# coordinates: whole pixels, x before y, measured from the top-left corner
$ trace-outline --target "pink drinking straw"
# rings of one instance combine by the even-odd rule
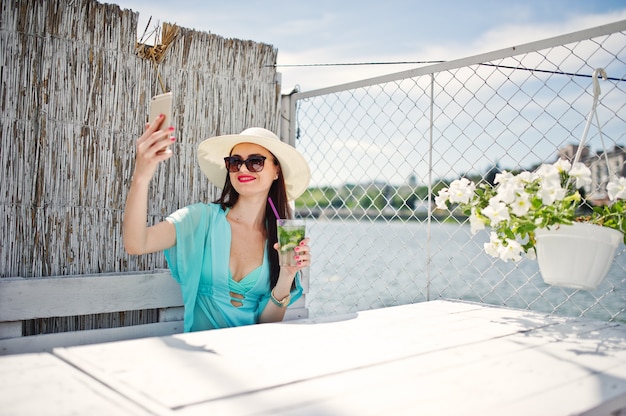
[[[268,201],[275,215],[277,220],[281,219],[274,204],[271,198],[272,197],[268,197]]]

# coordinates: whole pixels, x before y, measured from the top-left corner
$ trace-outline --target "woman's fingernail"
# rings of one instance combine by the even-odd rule
[[[170,139],[172,142],[176,141],[176,138],[175,137],[171,137]]]
[[[171,126],[167,129],[170,131],[174,131],[175,128],[172,126]]]
[[[300,242],[300,244],[302,247],[305,243],[304,242],[304,240]]]
[[[162,112],[159,116],[159,118],[164,118],[165,116]]]

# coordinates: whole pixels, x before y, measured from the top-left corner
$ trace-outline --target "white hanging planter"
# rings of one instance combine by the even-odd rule
[[[552,230],[544,229],[535,230],[537,258],[540,271],[545,283],[552,285],[587,290],[593,290],[604,279],[612,264],[617,249],[622,239],[622,234],[618,231],[610,228],[588,223],[575,223],[571,225],[553,226]]]

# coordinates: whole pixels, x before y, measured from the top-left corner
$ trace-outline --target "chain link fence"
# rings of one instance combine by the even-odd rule
[[[461,299],[570,316],[626,322],[626,248],[622,244],[606,279],[593,292],[548,286],[541,279],[536,262],[526,259],[516,263],[506,263],[485,254],[482,245],[489,240],[486,230],[472,236],[466,219],[437,211],[432,201],[439,190],[461,176],[489,182],[501,170],[533,169],[541,163],[552,163],[560,156],[572,157],[581,136],[593,101],[591,75],[596,68],[604,68],[610,79],[599,82],[602,90],[598,112],[602,131],[590,129],[584,161],[587,165],[602,166],[605,151],[624,177],[626,170],[626,20],[605,26],[485,54],[310,92],[296,92],[290,96],[287,114],[292,138],[311,164],[313,175],[311,187],[295,204],[299,215],[306,217],[315,259],[311,267],[307,305],[311,316],[329,315],[443,298]],[[601,174],[595,186],[603,186]]]

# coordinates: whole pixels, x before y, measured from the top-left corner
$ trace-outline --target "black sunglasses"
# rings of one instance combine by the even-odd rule
[[[259,172],[263,170],[264,165],[266,158],[265,156],[258,155],[254,155],[245,160],[238,156],[229,156],[224,158],[225,163],[226,167],[229,172],[238,172],[244,163],[249,172]]]

